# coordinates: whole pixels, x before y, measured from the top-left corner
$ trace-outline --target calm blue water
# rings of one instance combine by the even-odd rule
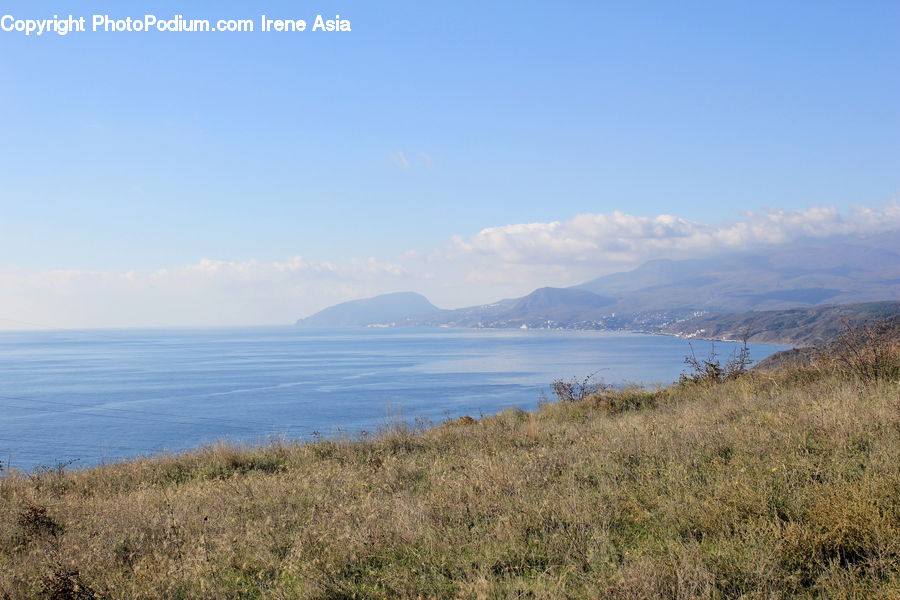
[[[686,341],[669,337],[610,332],[429,329],[383,329],[319,331],[284,327],[207,330],[151,330],[0,332],[0,461],[21,470],[73,460],[81,467],[138,455],[191,448],[224,438],[257,443],[273,435],[307,439],[317,432],[326,435],[374,431],[391,419],[423,417],[438,422],[450,417],[493,413],[510,406],[533,410],[553,379],[584,376],[595,371],[607,382],[673,382],[683,370],[683,358],[689,349]],[[750,350],[757,361],[782,347],[755,343]],[[698,356],[707,354],[708,342],[694,341]],[[735,344],[716,343],[721,355],[729,354]]]

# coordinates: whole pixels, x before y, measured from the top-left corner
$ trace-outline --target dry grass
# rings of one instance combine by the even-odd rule
[[[815,373],[750,376],[718,385],[677,386],[656,392],[638,389],[604,393],[583,401],[548,404],[535,414],[511,411],[476,421],[464,419],[420,432],[397,427],[370,439],[238,448],[225,444],[182,455],[135,461],[81,471],[6,475],[0,479],[0,598],[100,599],[263,598],[882,598],[900,598],[900,420],[897,381],[865,383]]]

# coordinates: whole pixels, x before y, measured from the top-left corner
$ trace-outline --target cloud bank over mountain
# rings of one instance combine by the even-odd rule
[[[765,245],[780,244],[804,238],[817,238],[839,235],[881,232],[900,228],[900,202],[894,201],[878,208],[857,207],[845,216],[833,207],[813,207],[800,211],[768,210],[762,213],[747,212],[741,220],[722,225],[708,225],[665,214],[653,217],[631,215],[620,211],[604,214],[583,214],[566,221],[510,225],[487,228],[470,237],[457,237],[445,248],[433,253],[432,258],[453,260],[468,256],[514,264],[591,265],[632,264],[661,256],[681,258],[726,251],[746,250]]]
[[[410,251],[397,259],[369,258],[316,263],[297,256],[280,262],[201,260],[192,264],[143,272],[72,270],[29,272],[17,269],[0,272],[0,328],[50,327],[197,326],[288,323],[335,303],[390,292],[411,290],[422,293],[441,307],[452,308],[523,295],[538,287],[574,285],[608,273],[629,269],[653,258],[695,258],[833,236],[868,235],[900,230],[900,203],[896,200],[878,207],[857,207],[846,213],[824,206],[795,211],[771,209],[760,213],[750,212],[732,223],[706,224],[667,214],[649,217],[619,212],[580,215],[565,221],[509,225],[486,228],[471,236],[458,236],[435,248]]]

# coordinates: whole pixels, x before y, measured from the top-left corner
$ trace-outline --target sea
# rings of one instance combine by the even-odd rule
[[[637,333],[589,331],[378,328],[345,330],[313,330],[287,326],[217,329],[74,330],[0,332],[0,462],[4,471],[87,467],[135,457],[177,452],[225,440],[248,444],[265,443],[273,438],[296,440],[367,435],[400,421],[422,425],[468,415],[476,418],[514,407],[529,411],[553,397],[549,384],[556,379],[588,378],[614,385],[637,383],[647,385],[673,383],[685,369],[684,357],[692,352],[705,358],[713,346],[711,342]],[[784,347],[765,344],[750,344],[751,358],[757,361]],[[726,360],[738,344],[716,341],[715,351]]]

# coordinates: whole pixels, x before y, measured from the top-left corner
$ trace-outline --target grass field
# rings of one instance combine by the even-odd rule
[[[751,374],[721,383],[678,385],[662,390],[607,391],[583,401],[550,403],[533,413],[510,411],[475,421],[467,418],[418,431],[398,425],[368,439],[240,448],[224,444],[177,456],[151,458],[74,472],[52,469],[32,474],[6,473],[0,480],[0,598],[99,599],[258,598],[900,598],[900,410],[896,380],[863,381],[822,371]]]

